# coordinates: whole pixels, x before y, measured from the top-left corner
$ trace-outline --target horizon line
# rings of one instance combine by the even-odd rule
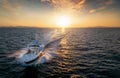
[[[35,26],[0,26],[0,28],[63,28],[61,27],[47,27]],[[67,28],[120,28],[120,26],[113,26],[115,27],[107,26],[97,26],[85,27],[81,26],[83,27],[64,27]]]

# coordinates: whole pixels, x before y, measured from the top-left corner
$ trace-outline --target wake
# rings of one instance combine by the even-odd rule
[[[61,41],[65,36],[65,34],[61,34],[61,33],[55,30],[54,32],[50,32],[49,34],[42,36],[42,37],[37,34],[36,37],[36,39],[34,40],[24,48],[23,48],[20,50],[18,50],[14,52],[13,53],[8,55],[9,59],[10,57],[15,58],[15,62],[25,66],[34,66],[45,63],[45,62],[49,62],[51,60],[55,57],[59,56],[57,52],[60,48],[59,46]]]

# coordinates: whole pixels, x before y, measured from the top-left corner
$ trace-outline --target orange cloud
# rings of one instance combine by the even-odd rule
[[[40,0],[43,1],[47,1],[51,3],[55,8],[57,10],[60,12],[60,11],[64,12],[63,11],[69,12],[73,12],[81,9],[81,7],[82,9],[84,5],[86,0]]]
[[[45,1],[46,1],[50,3],[54,6],[57,11],[62,12],[70,12],[68,13],[73,12],[78,12],[79,11],[80,13],[81,10],[87,8],[85,6],[90,4],[86,2],[89,2],[89,0],[40,0],[44,2]],[[108,6],[113,4],[114,2],[114,0],[92,0],[91,3],[94,3],[94,1],[97,5],[97,7],[92,7],[94,8],[90,10],[89,13],[92,13],[106,9]],[[93,4],[92,6],[94,6]]]

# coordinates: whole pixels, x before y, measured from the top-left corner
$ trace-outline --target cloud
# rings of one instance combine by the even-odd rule
[[[114,0],[107,0],[109,1],[105,2],[105,5],[110,5],[114,3]]]
[[[115,2],[115,0],[0,0],[0,8],[2,7],[6,13],[17,14],[19,14],[22,10],[23,9],[27,7],[29,10],[29,8],[33,8],[35,6],[38,6],[36,7],[35,8],[39,7],[37,8],[41,8],[42,7],[36,5],[38,5],[38,1],[42,1],[39,3],[44,2],[46,2],[53,6],[57,12],[61,12],[72,13],[76,13],[83,12],[83,10],[88,10],[89,13],[93,13],[101,11],[107,8]],[[30,4],[29,6],[27,5]],[[45,5],[47,5],[46,3]],[[22,3],[19,3],[20,2]],[[33,4],[34,3],[36,4]]]
[[[114,3],[114,0],[40,0],[43,2],[48,2],[54,6],[57,11],[62,12],[79,12],[77,13],[82,12],[83,12],[83,9],[89,10],[89,13],[93,13],[101,11],[107,8]],[[90,7],[92,8],[89,8]]]
[[[20,9],[21,9],[21,7],[17,2],[17,0],[1,0],[0,5],[1,5],[0,8],[1,6],[4,10],[5,11],[11,14],[18,14]]]
[[[66,11],[67,12],[72,12],[82,9],[84,5],[86,0],[41,0],[42,2],[46,1],[50,3],[54,6],[56,10],[60,12],[61,11],[62,12]]]
[[[97,8],[93,9],[90,10],[89,13],[95,13],[95,12],[103,10],[107,8],[114,3],[114,0],[96,0],[97,6],[98,4]]]

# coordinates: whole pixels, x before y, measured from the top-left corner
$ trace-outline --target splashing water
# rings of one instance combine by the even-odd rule
[[[57,52],[56,52],[59,48],[60,43],[62,39],[63,39],[65,35],[64,34],[60,34],[59,32],[55,30],[54,32],[50,32],[49,34],[43,36],[42,38],[43,39],[39,41],[39,37],[37,33],[36,38],[36,39],[31,42],[31,43],[27,45],[27,47],[17,51],[13,53],[8,55],[8,57],[12,57],[15,58],[15,62],[19,63],[25,66],[35,66],[39,64],[43,64],[42,63],[48,62],[53,58],[57,56],[58,56]]]

